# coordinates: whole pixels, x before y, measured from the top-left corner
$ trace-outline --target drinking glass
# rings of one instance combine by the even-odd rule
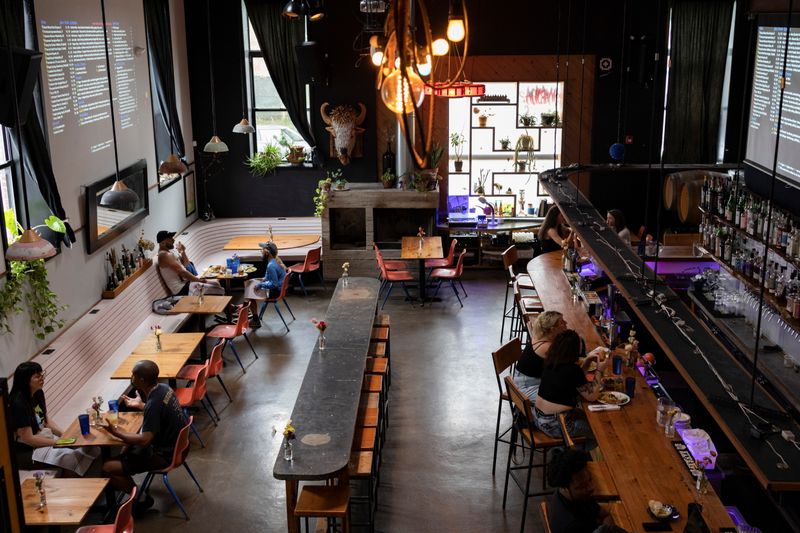
[[[79,414],[78,418],[81,434],[85,436],[90,434],[90,419],[88,414]]]
[[[113,426],[117,426],[118,422],[118,411],[116,410],[110,410],[107,412],[107,416],[106,418],[109,423]]]
[[[658,398],[657,405],[656,421],[659,426],[663,427],[667,420],[668,412],[675,407],[675,403],[670,398],[666,397]]]

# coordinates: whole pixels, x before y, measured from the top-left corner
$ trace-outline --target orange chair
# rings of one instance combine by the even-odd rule
[[[382,255],[376,247],[376,260],[381,271],[382,284],[379,290],[379,295],[387,283],[389,287],[381,307],[382,310],[391,293],[395,282],[400,282],[403,289],[408,299],[411,300],[411,296],[405,284],[406,281],[412,281],[415,279],[411,272],[404,270],[388,270],[386,264],[383,260]]]
[[[224,347],[223,343],[219,343],[212,349],[207,370],[207,379],[216,377],[230,401],[232,402],[231,396],[221,378],[221,373],[223,366],[222,351]],[[178,373],[176,378],[189,381],[195,381],[199,372],[207,366],[204,364],[193,364],[189,365],[185,365]]]
[[[447,257],[440,259],[431,259],[425,260],[425,267],[430,269],[437,268],[448,268],[453,266],[457,239],[453,238],[451,241],[449,251]]]
[[[203,406],[216,426],[217,421],[209,408],[204,401],[204,399],[208,400],[207,394],[206,377],[210,361],[209,359],[198,373],[196,379],[190,387],[179,387],[175,389],[175,395],[188,418],[188,408],[198,402]],[[200,442],[202,447],[206,447],[205,446],[195,426],[191,424],[191,429]],[[209,404],[216,415],[216,411],[209,399]]]
[[[385,265],[388,270],[406,270],[407,266],[406,262],[401,260],[387,260],[383,259],[382,253],[378,247],[377,244],[373,243],[373,247],[375,251],[376,255],[376,260],[378,255],[380,255],[380,259]]]
[[[259,313],[259,319],[261,320],[266,309],[270,303],[273,303],[277,313],[289,333],[290,330],[282,314],[278,305],[278,302],[282,301],[291,315],[293,320],[295,317],[285,298],[288,290],[290,275],[285,275],[281,288],[280,294],[275,298],[268,298],[264,300],[264,303]]]
[[[466,250],[462,250],[460,254],[455,268],[440,268],[434,269],[430,276],[430,279],[439,279],[433,298],[435,300],[443,281],[448,280],[461,306],[463,306],[455,281],[460,282],[460,278],[463,272],[463,262],[466,254]]]
[[[173,455],[172,464],[161,470],[148,472],[142,483],[140,490],[140,494],[145,494],[156,474],[160,474],[167,489],[185,516],[186,520],[190,519],[181,501],[175,492],[168,479],[168,474],[182,465],[186,470],[202,494],[203,490],[186,461],[189,451],[188,431],[190,427],[193,427],[193,418],[189,416],[187,425],[182,428],[178,436]]]
[[[249,308],[247,305],[240,305],[237,312],[237,319],[236,324],[222,324],[215,327],[207,334],[208,337],[220,339],[218,344],[222,344],[222,350],[224,351],[225,346],[230,345],[235,356],[242,370],[246,373],[246,370],[232,341],[238,337],[243,336],[247,342],[254,354],[257,360],[258,356],[254,348],[247,335],[249,328],[249,320],[248,316]],[[288,275],[284,280],[284,286],[288,283]]]
[[[321,255],[321,246],[308,251],[302,264],[296,264],[288,267],[287,272],[297,275],[304,296],[307,296],[307,292],[302,279],[302,274],[316,271],[322,286],[323,290],[325,289],[324,280],[322,276],[320,265]]]
[[[134,529],[134,521],[132,515],[132,508],[137,496],[137,489],[135,485],[128,499],[128,500],[119,507],[114,524],[86,526],[77,529],[75,533],[133,533]]]

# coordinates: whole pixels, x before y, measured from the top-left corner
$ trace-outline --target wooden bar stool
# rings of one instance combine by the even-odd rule
[[[388,359],[384,358],[368,357],[366,363],[365,374],[370,375],[378,375],[382,377],[385,385],[385,389],[384,393],[388,395]],[[387,418],[383,418],[381,432],[385,433],[388,422]]]
[[[374,324],[372,329],[370,343],[384,344],[384,356],[390,359],[391,355],[390,330],[390,325],[376,325]],[[392,383],[388,382],[387,387]]]
[[[366,491],[366,495],[361,495],[351,494],[350,501],[352,505],[361,504],[367,507],[368,522],[366,524],[353,522],[351,526],[367,526],[370,532],[374,532],[374,517],[377,506],[378,486],[378,478],[377,471],[374,464],[374,453],[371,451],[352,451],[348,469],[351,483],[360,483],[365,485]]]
[[[306,531],[310,533],[308,517],[320,518],[325,518],[329,524],[331,519],[341,519],[344,533],[350,532],[349,517],[350,485],[345,483],[333,486],[315,485],[307,485],[302,488],[294,510],[294,517],[304,519]]]
[[[513,305],[509,307],[509,294],[514,282],[518,281],[520,289],[527,291],[532,290],[536,291],[532,281],[528,274],[516,274],[514,271],[514,266],[518,260],[518,252],[515,245],[510,245],[502,254],[504,269],[506,277],[506,288],[503,312],[503,319],[501,325],[501,332],[500,341],[503,342],[505,323],[506,319],[510,319],[512,326],[516,316],[516,309]],[[513,336],[513,332],[510,328],[510,337]]]
[[[522,346],[519,338],[514,337],[492,353],[492,357],[494,365],[499,396],[497,413],[493,460],[492,475],[494,475],[496,470],[496,462],[499,442],[510,444],[510,440],[503,439],[512,429],[511,425],[500,434],[500,426],[502,414],[503,402],[509,402],[508,394],[503,388],[501,375],[508,369],[511,374],[513,371],[513,365],[520,359],[522,352]]]
[[[388,344],[381,342],[370,342],[367,354],[367,358],[385,358],[387,366],[386,374],[387,382],[387,390],[391,383],[391,359],[388,354]]]
[[[388,416],[388,409],[385,385],[385,381],[382,376],[374,374],[365,374],[361,392],[364,393],[375,393],[379,394],[379,403],[378,407],[381,416],[385,421]],[[380,437],[381,448],[385,439],[385,435],[382,431]]]
[[[525,320],[539,314],[544,311],[544,307],[538,296],[529,296],[523,295],[519,287],[519,285],[516,281],[512,282],[514,301],[514,308],[517,310],[514,317],[511,322],[511,337],[518,336],[525,343],[524,336],[528,333],[525,324]]]

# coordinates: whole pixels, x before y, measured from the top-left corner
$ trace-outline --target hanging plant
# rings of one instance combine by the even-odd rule
[[[25,263],[15,261],[11,263],[11,274],[6,276],[5,284],[0,289],[0,332],[7,333],[11,333],[9,319],[11,315],[21,313],[23,310],[20,305],[22,294],[22,284],[23,278],[20,274],[25,271]]]
[[[279,147],[273,144],[267,144],[262,151],[254,154],[246,159],[246,164],[252,174],[263,177],[275,171],[281,163],[283,159],[283,155]]]

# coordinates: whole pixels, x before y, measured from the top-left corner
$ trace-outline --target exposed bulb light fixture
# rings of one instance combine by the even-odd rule
[[[444,56],[448,54],[449,50],[449,44],[447,40],[443,38],[435,39],[431,45],[433,56]]]
[[[463,19],[459,17],[450,17],[448,21],[447,34],[447,38],[452,42],[458,42],[462,41],[465,37],[466,32]]]
[[[379,66],[383,63],[384,53],[383,51],[385,43],[382,40],[378,35],[371,36],[369,41],[370,45],[370,55],[371,61],[375,66]]]
[[[365,13],[384,13],[387,8],[387,2],[384,0],[361,0],[359,7],[360,12]]]
[[[430,52],[424,47],[419,47],[417,53],[417,57],[416,61],[418,73],[422,76],[427,76],[431,74],[432,68],[432,60]]]
[[[418,108],[422,103],[424,99],[424,83],[420,77],[409,67],[406,71],[408,82],[399,69],[394,71],[385,78],[381,87],[381,96],[384,103],[390,110],[397,114],[409,113],[413,113],[415,104]]]

